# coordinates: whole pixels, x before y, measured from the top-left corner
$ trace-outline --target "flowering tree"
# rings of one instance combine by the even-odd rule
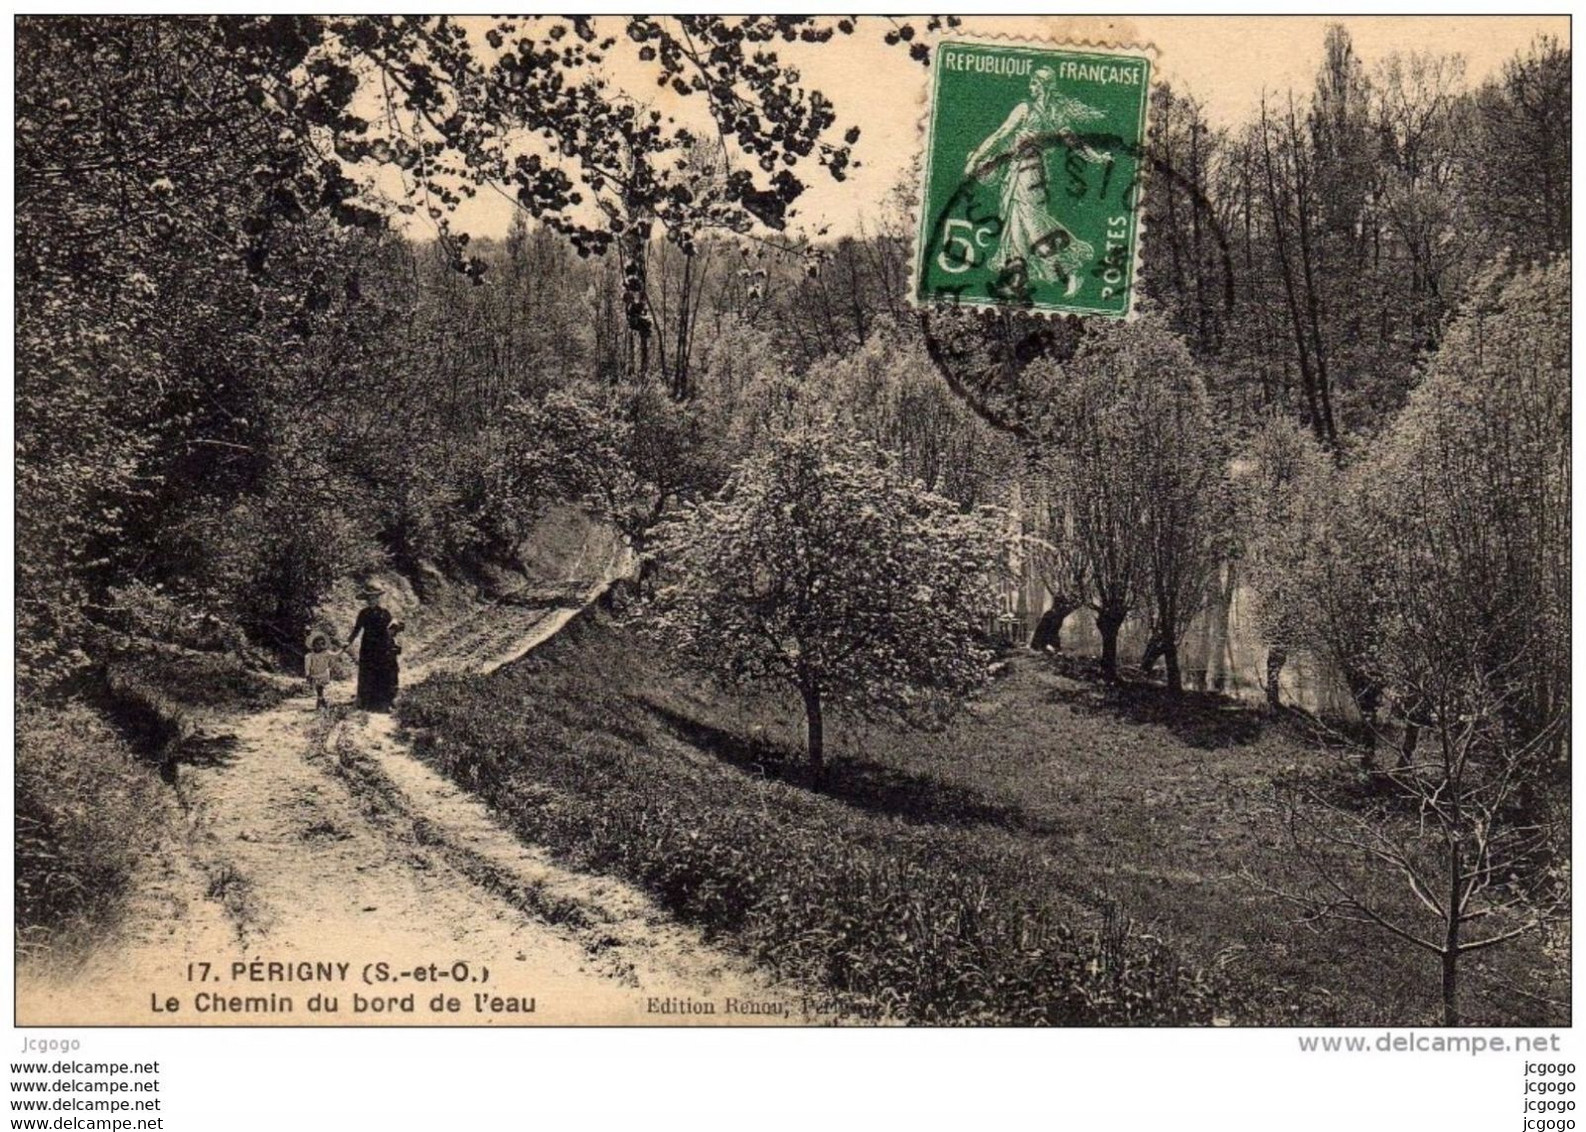
[[[727,686],[766,685],[796,690],[805,708],[809,762],[818,781],[824,770],[824,712],[832,704],[861,716],[919,723],[942,718],[984,682],[989,655],[983,629],[995,606],[991,579],[998,568],[999,527],[988,511],[966,513],[899,474],[894,457],[866,443],[832,435],[832,430],[801,429],[773,439],[763,453],[745,462],[716,499],[662,526],[654,544],[662,575],[653,605],[654,627],[677,654]]]

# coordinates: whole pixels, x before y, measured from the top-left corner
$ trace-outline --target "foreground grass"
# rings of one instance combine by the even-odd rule
[[[1011,815],[982,813],[971,798],[915,789],[904,780],[867,782],[840,763],[824,793],[810,790],[785,771],[776,742],[751,740],[720,713],[753,705],[691,701],[686,682],[660,674],[660,660],[598,623],[582,622],[527,660],[484,680],[435,678],[408,694],[401,710],[404,723],[420,729],[418,748],[434,765],[483,797],[524,836],[547,845],[578,867],[621,874],[643,885],[676,915],[699,925],[781,974],[835,993],[851,1011],[928,1022],[1091,1024],[1206,1024],[1238,1003],[1237,991],[1221,975],[1198,970],[1106,903],[1088,903],[1048,883],[1054,863]],[[757,770],[739,764],[764,756]]]
[[[1050,882],[1076,892],[1105,891],[1131,915],[1173,941],[1187,960],[1213,966],[1252,992],[1256,1021],[1297,1025],[1441,1025],[1439,972],[1436,959],[1361,924],[1335,920],[1300,924],[1294,906],[1277,895],[1311,888],[1317,879],[1293,848],[1276,782],[1303,779],[1350,809],[1362,801],[1355,755],[1321,746],[1293,717],[1278,723],[1215,693],[1187,694],[1175,702],[1155,685],[1106,686],[1091,665],[1021,656],[987,702],[943,736],[888,732],[853,736],[847,745],[857,759],[977,795],[993,811],[1011,812],[1059,865]],[[1463,960],[1461,1000],[1467,1020],[1502,1025],[1569,1024],[1568,941],[1556,939],[1550,956],[1534,936]],[[1399,875],[1356,861],[1350,887],[1403,923],[1428,925],[1422,910]]]
[[[838,728],[831,777],[817,792],[803,778],[797,712],[771,700],[727,697],[667,671],[664,660],[600,622],[581,623],[539,653],[487,680],[434,680],[412,692],[401,710],[425,758],[485,799],[520,832],[583,868],[617,873],[643,884],[677,915],[703,925],[778,972],[832,989],[858,1008],[922,1021],[1089,1023],[1437,1024],[1440,1007],[1434,962],[1356,925],[1323,923],[1300,929],[1273,889],[1300,889],[1310,878],[1287,842],[1273,781],[1297,773],[1346,779],[1345,759],[1216,696],[1193,697],[1169,710],[1157,688],[1105,689],[1032,656],[1017,657],[987,699],[943,734]],[[1466,967],[1465,1011],[1472,1020],[1515,1025],[1567,1022],[1568,974],[1529,942],[1488,953]],[[1394,880],[1363,870],[1360,879],[1386,907],[1412,899]]]

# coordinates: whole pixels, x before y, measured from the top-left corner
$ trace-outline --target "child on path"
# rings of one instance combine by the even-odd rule
[[[325,694],[326,687],[331,677],[332,654],[328,651],[329,643],[325,635],[316,631],[309,637],[309,650],[305,655],[305,677],[316,693],[316,709],[325,709],[328,705]]]

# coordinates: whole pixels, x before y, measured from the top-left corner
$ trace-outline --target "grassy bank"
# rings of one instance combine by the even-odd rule
[[[296,690],[230,651],[197,649],[145,639],[131,639],[71,701],[46,704],[17,700],[15,875],[14,902],[19,953],[28,958],[65,959],[104,936],[119,914],[139,866],[172,829],[177,805],[171,789],[183,762],[202,760],[212,754],[200,728],[215,715],[268,708]]]
[[[1190,696],[1170,708],[1157,688],[1110,689],[1033,656],[1017,656],[984,702],[942,734],[836,728],[831,778],[816,792],[804,778],[796,711],[770,700],[727,697],[667,671],[664,659],[602,622],[581,623],[532,657],[485,680],[435,680],[411,692],[402,710],[425,759],[486,799],[523,837],[548,846],[577,867],[620,874],[644,885],[678,916],[703,925],[774,970],[833,989],[859,1008],[925,1021],[1091,1023],[1423,1024],[1436,1022],[1439,1007],[1433,963],[1354,924],[1325,922],[1301,928],[1273,889],[1299,888],[1310,878],[1288,843],[1273,781],[1298,773],[1347,782],[1347,759],[1216,695]],[[1471,1019],[1504,1024],[1552,1024],[1567,1016],[1567,971],[1527,940],[1469,964],[1465,994]],[[1394,880],[1363,867],[1360,880],[1384,908],[1414,900]]]
[[[79,704],[47,709],[19,705],[16,729],[16,808],[14,900],[18,952],[21,957],[70,952],[104,928],[116,915],[138,864],[159,836],[168,810],[167,796],[152,764],[138,757],[129,744],[98,714]]]
[[[577,867],[619,874],[643,885],[675,914],[704,928],[780,974],[833,991],[854,1011],[928,1022],[1207,1024],[1239,1001],[1226,979],[1185,964],[1172,948],[1106,902],[1085,901],[1049,883],[1054,862],[1015,813],[994,811],[962,792],[841,762],[820,794],[802,784],[762,705],[700,697],[661,670],[660,659],[599,623],[581,622],[536,655],[486,680],[434,679],[407,695],[402,720],[420,731],[419,750],[433,764],[486,799],[522,836],[549,846]]]

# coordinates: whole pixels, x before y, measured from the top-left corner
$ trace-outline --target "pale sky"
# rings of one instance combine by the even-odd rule
[[[1214,125],[1235,125],[1253,114],[1264,90],[1309,92],[1320,64],[1326,26],[1343,22],[1368,72],[1392,53],[1460,54],[1465,58],[1467,85],[1476,87],[1543,34],[1569,44],[1570,22],[1567,16],[1364,16],[966,17],[955,35],[1011,37],[1016,39],[1154,45],[1158,76],[1201,101]],[[862,218],[873,217],[922,145],[921,127],[929,72],[901,48],[885,46],[880,39],[890,24],[881,17],[863,17],[857,34],[822,45],[776,45],[783,59],[799,66],[806,87],[820,90],[833,100],[838,114],[837,133],[855,124],[863,131],[853,157],[862,164],[841,185],[812,165],[800,173],[810,187],[799,202],[796,223],[810,229],[828,223],[834,236],[852,232]],[[514,205],[488,189],[458,209],[453,228],[481,237],[499,237],[507,231]],[[653,80],[633,85],[654,92]],[[923,17],[911,21],[923,30]]]

